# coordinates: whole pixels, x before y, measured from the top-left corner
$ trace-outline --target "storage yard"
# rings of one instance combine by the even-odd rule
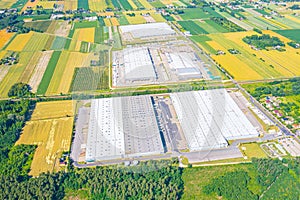
[[[75,139],[73,143],[71,158],[77,161],[85,161],[89,162],[115,160],[123,160],[147,156],[165,155],[165,153],[170,153],[179,152],[187,149],[191,152],[199,152],[216,149],[232,150],[232,148],[227,148],[229,140],[235,140],[253,138],[258,137],[259,132],[254,126],[258,122],[253,122],[254,116],[245,115],[241,109],[228,92],[224,89],[210,90],[154,95],[108,98],[91,100],[91,105],[81,107],[77,118]],[[252,122],[248,119],[252,117]],[[220,155],[225,153],[222,151]],[[234,156],[241,155],[240,153]]]

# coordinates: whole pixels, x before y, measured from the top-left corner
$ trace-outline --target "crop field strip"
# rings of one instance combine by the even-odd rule
[[[194,35],[207,34],[208,32],[199,26],[198,25],[198,24],[193,21],[178,21],[178,22],[182,28],[183,28],[188,31],[190,31],[191,34]]]
[[[71,141],[73,122],[73,101],[55,101],[53,102],[47,102],[37,103],[36,107],[33,113],[31,120],[27,122],[21,135],[19,139],[16,144],[34,144],[38,145],[34,155],[29,174],[34,176],[38,175],[43,172],[51,171],[59,171],[60,169],[58,164],[58,160],[63,152],[69,150]]]
[[[36,33],[36,31],[27,43],[23,49],[23,51],[40,51],[44,49],[46,44],[49,37],[49,35],[48,34]]]
[[[21,80],[19,80],[28,63],[32,57],[34,53],[35,52],[21,52],[19,56],[19,63],[11,66],[9,69],[8,73],[6,75],[2,80],[0,83],[0,96],[3,97],[7,97],[9,89],[10,89],[12,85],[20,81]]]
[[[8,46],[7,46],[6,50],[18,51],[22,51],[23,49],[31,38],[33,36],[34,32],[30,32],[26,34],[18,34]]]
[[[65,46],[67,39],[63,37],[57,36],[56,36],[50,48],[52,50],[63,50]]]
[[[64,72],[67,66],[66,65],[68,61],[70,53],[71,52],[66,51],[62,51],[62,52],[57,63],[53,73],[53,75],[47,89],[46,95],[60,94],[59,93],[61,92],[59,91],[58,90],[61,81],[64,76],[72,76],[69,74],[64,74]]]
[[[19,82],[28,83],[34,71],[36,66],[37,66],[38,62],[42,55],[42,52],[38,51],[37,51],[35,52],[34,52],[22,74],[20,77]]]
[[[127,0],[118,0],[121,5],[122,6],[124,10],[133,10],[132,6],[131,6]]]
[[[39,30],[43,32],[46,32],[47,31],[49,27],[52,23],[55,24],[55,23],[49,20],[50,21],[43,21],[31,22],[27,22],[25,23],[25,27],[34,28],[35,30]]]
[[[106,1],[104,0],[90,0],[88,1],[89,5],[89,8],[93,11],[104,11],[107,7]]]
[[[31,87],[32,88],[32,92],[36,93],[39,85],[47,68],[49,62],[53,51],[43,51],[32,75],[28,83]]]
[[[51,80],[57,64],[61,54],[61,51],[54,51],[49,61],[46,69],[42,79],[39,85],[37,90],[37,94],[45,94],[47,90]]]
[[[78,5],[77,6],[78,8],[82,8],[86,10],[89,10],[89,1],[87,0],[78,0]]]
[[[81,68],[79,67],[89,66],[89,54],[83,53],[74,52],[70,52],[70,54],[63,73],[63,77],[61,78],[59,86],[57,90],[58,91],[64,94],[68,93],[72,82],[72,78],[75,71],[75,68]]]

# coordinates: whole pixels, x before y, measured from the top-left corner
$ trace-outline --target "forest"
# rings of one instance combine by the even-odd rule
[[[299,180],[300,176],[300,158],[292,159],[284,159],[281,161],[278,159],[271,159],[267,158],[259,159],[254,158],[252,162],[254,169],[253,173],[256,174],[254,182],[255,181],[259,189],[260,187],[260,192],[255,191],[255,193],[249,189],[250,177],[248,173],[249,172],[241,171],[228,172],[221,176],[215,178],[205,185],[203,189],[204,193],[209,194],[213,193],[220,197],[221,196],[227,199],[255,200],[258,199],[298,199],[300,195],[300,184]]]
[[[243,38],[243,41],[248,44],[254,46],[259,49],[266,49],[266,47],[273,47],[280,46],[282,47],[286,45],[277,37],[273,36],[272,37],[268,34],[264,34],[262,35],[257,35],[247,36]]]

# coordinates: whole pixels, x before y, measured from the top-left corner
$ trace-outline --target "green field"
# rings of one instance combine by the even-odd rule
[[[127,0],[119,0],[120,3],[125,10],[132,10],[133,9],[131,5],[129,4]]]
[[[27,2],[29,0],[18,0],[10,7],[13,8],[18,8],[16,9],[21,10]]]
[[[44,32],[46,32],[48,28],[52,22],[53,21],[39,21],[35,22],[26,22],[24,26],[29,28],[33,28],[34,30],[38,30]]]
[[[98,27],[95,28],[94,41],[94,42],[99,44],[102,43],[103,43],[104,39],[103,27],[98,26]]]
[[[187,31],[191,31],[189,32],[193,35],[205,34],[209,33],[195,23],[196,22],[192,21],[188,20],[190,21],[178,21],[178,22],[182,27],[183,28]]]
[[[98,67],[86,67],[82,68],[76,68],[74,74],[71,87],[70,88],[70,92],[81,92],[88,91],[103,90],[108,89],[108,68]]]
[[[209,27],[209,28],[207,26],[204,25],[203,26],[204,29],[206,29],[206,27],[209,29],[207,30],[207,32],[212,33],[223,33],[228,32],[228,30],[222,26],[218,24],[212,20],[205,20],[205,22]]]
[[[118,20],[121,26],[122,25],[129,25],[129,23],[127,19],[124,14],[120,14],[120,18],[119,16]]]
[[[82,40],[80,48],[80,52],[84,53],[88,53],[89,51],[89,42],[83,41]]]
[[[292,30],[277,30],[273,31],[276,32],[281,35],[297,42],[300,42],[300,29],[296,29]]]
[[[67,39],[66,38],[57,36],[54,40],[51,47],[51,50],[63,50],[66,44]]]
[[[180,14],[180,17],[185,20],[192,19],[206,19],[212,17],[221,17],[220,15],[213,10],[209,8],[188,8],[183,10],[185,12],[182,14]]]
[[[41,95],[46,93],[47,90],[51,80],[57,63],[61,54],[61,51],[54,51],[51,57],[46,70],[44,74],[40,84],[37,91],[37,94]]]
[[[118,1],[119,0],[112,0],[112,3],[115,8],[120,9],[121,9],[121,7]]]
[[[140,9],[145,9],[145,7],[137,0],[132,0],[136,6]]]
[[[218,52],[208,44],[205,42],[210,41],[212,41],[210,40],[212,39],[207,36],[203,35],[201,36],[192,36],[191,39],[193,41],[196,43],[200,44],[200,45],[212,54],[216,54]]]
[[[80,0],[76,1],[78,2],[78,8],[82,8],[86,10],[90,9],[89,8],[88,0]]]
[[[154,0],[156,1],[150,2],[150,3],[153,7],[158,8],[163,8],[167,6],[165,5],[158,0]]]
[[[259,13],[263,15],[271,15],[269,13],[262,9],[252,9]]]

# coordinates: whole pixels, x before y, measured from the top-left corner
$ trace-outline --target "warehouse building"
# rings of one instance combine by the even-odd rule
[[[158,78],[157,77],[155,66],[152,60],[150,52],[148,48],[144,47],[130,47],[132,48],[127,48],[122,51],[123,55],[124,64],[125,76],[125,80],[128,81],[154,81]]]
[[[258,137],[258,131],[253,126],[230,96],[225,89],[217,89],[215,90],[211,90],[176,93],[170,94],[171,99],[175,109],[184,133],[189,147],[191,151],[195,151],[213,149],[221,148],[227,146],[227,140],[232,140],[255,137]]]
[[[106,160],[137,156],[157,154],[165,153],[162,143],[150,96],[138,96],[136,97],[125,97],[102,99],[92,100],[91,111],[89,123],[87,143],[86,154],[86,161]]]
[[[201,64],[197,58],[196,58],[194,53],[183,52],[180,52],[176,53],[166,53],[167,59],[168,59],[168,63],[172,71],[173,70],[174,70],[179,78],[179,79],[183,80],[192,79],[197,79],[202,78],[202,75],[199,69],[200,65]]]
[[[134,38],[136,39],[139,38],[144,38],[151,37],[162,36],[175,35],[176,33],[167,23],[161,22],[163,23],[152,23],[146,24],[130,25],[120,26],[119,28],[121,35],[129,35]]]

